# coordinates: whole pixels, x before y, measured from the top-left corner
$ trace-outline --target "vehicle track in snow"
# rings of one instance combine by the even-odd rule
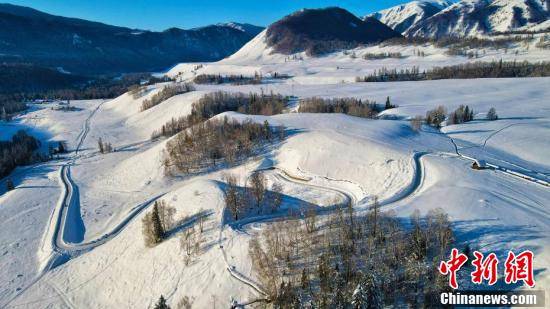
[[[547,175],[538,171],[534,171],[510,162],[499,160],[509,165],[517,167],[519,169],[513,169],[504,167],[497,164],[491,163],[485,163],[488,167],[494,170],[505,174],[513,177],[519,179],[547,187],[550,187],[550,182],[545,179],[528,175],[520,171],[520,170],[529,172],[546,177]],[[431,132],[422,130],[422,132],[434,134],[439,134],[443,135],[449,139],[453,146],[455,151],[452,155],[454,155],[469,161],[473,163],[477,161],[476,158],[461,153],[459,148],[454,139],[448,134],[439,131],[437,132]],[[506,126],[494,132],[485,139],[483,145],[473,147],[480,147],[484,149],[488,141],[497,134],[506,129],[515,125],[519,125],[523,123],[515,123]],[[437,152],[442,154],[452,154],[446,152]]]

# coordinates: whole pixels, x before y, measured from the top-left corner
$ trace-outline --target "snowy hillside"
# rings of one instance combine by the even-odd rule
[[[408,31],[419,23],[443,10],[447,7],[453,4],[454,1],[448,0],[425,0],[423,1],[413,1],[386,9],[367,15],[367,17],[373,17],[379,20],[393,29],[405,35]]]
[[[547,21],[549,17],[548,4],[541,0],[463,0],[452,5],[432,16],[417,23],[408,29],[405,34],[409,36],[414,36],[433,37],[437,38],[447,36],[477,36],[492,33],[535,29]]]
[[[0,181],[0,308],[153,308],[162,300],[174,308],[251,308],[281,304],[280,308],[289,308],[287,296],[307,309],[309,301],[327,297],[330,308],[353,303],[358,279],[370,278],[381,298],[386,307],[429,307],[427,296],[416,288],[437,287],[433,281],[448,282],[433,266],[453,248],[496,253],[503,264],[508,251],[530,250],[535,254],[534,269],[536,288],[550,293],[550,159],[550,122],[548,65],[550,50],[544,46],[545,34],[521,37],[498,44],[491,40],[461,49],[431,44],[375,43],[313,56],[304,49],[282,54],[269,44],[268,30],[264,30],[232,56],[214,63],[180,63],[167,72],[165,82],[138,86],[113,99],[70,101],[71,108],[61,108],[59,102],[29,103],[30,109],[0,123],[1,147],[21,129],[42,141],[41,151],[49,151],[52,143],[64,142],[68,150],[17,168]],[[437,16],[472,13],[473,0],[448,6],[444,1],[429,1],[443,10],[424,20],[427,2],[417,2],[386,10],[386,18],[403,25],[414,15],[413,29]],[[540,2],[493,0],[487,15],[491,31],[504,31],[514,19],[514,5],[532,13],[527,6]],[[446,67],[449,77],[401,81],[365,81],[360,78],[384,71],[427,71]],[[504,75],[470,78],[480,62]],[[372,262],[413,265],[412,269],[375,268],[361,268]],[[498,285],[480,287],[507,290],[526,288],[519,283],[509,287],[500,276]],[[433,35],[460,28],[450,18],[447,30],[435,25]],[[471,119],[457,121],[464,104],[471,113]],[[459,283],[466,288],[481,288],[462,276]],[[353,250],[355,241],[364,235],[367,246]],[[510,74],[502,69],[511,64],[524,65]],[[478,23],[463,34],[479,33]],[[435,113],[443,118],[436,124],[429,121]],[[384,255],[372,253],[388,243]],[[354,263],[339,258],[342,250]],[[430,255],[435,243],[441,255]],[[346,230],[339,238],[328,232]],[[433,233],[436,238],[414,238]],[[493,107],[498,117],[488,117]],[[272,249],[259,252],[262,244]],[[528,20],[521,28],[536,24]],[[320,276],[329,273],[321,284]]]

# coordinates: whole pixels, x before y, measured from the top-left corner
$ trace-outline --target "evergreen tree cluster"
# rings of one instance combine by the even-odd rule
[[[533,33],[528,33],[525,35],[503,36],[490,38],[491,37],[480,37],[448,36],[437,38],[430,38],[417,36],[411,37],[392,38],[383,42],[381,46],[406,45],[422,45],[431,44],[439,48],[460,49],[480,49],[485,48],[498,50],[508,48],[515,43],[526,42],[530,41],[534,38]]]
[[[398,59],[403,58],[402,54],[399,52],[385,52],[381,53],[368,53],[363,56],[364,59],[367,60],[377,60],[391,58],[396,58]]]
[[[437,80],[444,79],[461,79],[484,78],[542,77],[550,76],[550,62],[535,62],[531,63],[526,61],[522,62],[506,62],[501,60],[490,62],[476,62],[456,65],[443,67],[435,67],[427,71],[420,72],[419,67],[414,67],[410,69],[391,69],[383,68],[376,71],[372,74],[362,77],[356,77],[356,82],[380,82],[403,81]]]
[[[179,84],[170,85],[166,86],[161,90],[150,98],[143,101],[141,107],[141,112],[148,109],[159,104],[173,96],[189,92],[194,91],[194,87],[192,85],[185,83],[177,83]]]
[[[452,125],[453,124],[459,124],[471,121],[474,119],[474,111],[468,105],[464,106],[465,105],[460,105],[457,109],[449,114],[448,120],[448,124]]]
[[[418,67],[415,66],[410,69],[399,69],[401,70],[394,69],[389,69],[385,67],[377,70],[373,73],[369,75],[362,77],[356,77],[356,82],[383,82],[406,81],[415,81],[427,79],[425,78],[426,73],[421,73]]]
[[[228,83],[236,85],[255,84],[261,84],[262,80],[262,75],[257,72],[256,71],[253,77],[249,76],[245,76],[241,74],[239,75],[233,75],[209,74],[201,74],[196,76],[193,80],[194,83],[199,84],[221,84]]]
[[[142,220],[142,232],[146,246],[152,247],[161,242],[167,237],[168,233],[173,226],[174,220],[175,209],[166,204],[164,200],[154,202],[152,211],[145,215]]]
[[[101,154],[109,153],[114,151],[114,148],[113,148],[111,143],[110,142],[106,142],[100,137],[98,140],[98,149]]]
[[[193,104],[191,113],[186,116],[178,118],[173,118],[168,122],[162,126],[160,130],[152,133],[152,139],[162,136],[167,137],[172,136],[192,126],[205,121],[218,114],[229,111],[234,111],[245,114],[264,115],[269,115],[280,114],[287,105],[288,98],[281,95],[271,93],[267,95],[263,93],[259,94],[252,93],[248,94],[238,93],[230,93],[220,91],[212,93],[206,94]]]
[[[21,130],[12,136],[11,141],[0,141],[0,178],[7,176],[14,169],[18,166],[31,164],[43,160],[41,156],[35,152],[40,146],[40,142],[36,139],[25,132],[25,131]]]
[[[413,213],[407,226],[390,213],[381,213],[376,201],[369,214],[358,214],[349,204],[321,217],[314,214],[309,215],[309,225],[313,222],[314,228],[308,227],[308,218],[297,214],[292,221],[270,223],[260,236],[251,240],[249,249],[254,268],[259,275],[263,286],[276,308],[382,308],[386,306],[403,307],[430,307],[439,305],[439,293],[448,288],[446,279],[437,272],[438,261],[445,259],[453,239],[453,235],[448,217],[441,209],[432,210],[422,219],[417,211]]]
[[[388,97],[384,106],[376,104],[376,102],[364,101],[360,99],[352,98],[328,98],[328,99],[317,97],[302,99],[299,104],[298,113],[341,113],[364,118],[374,118],[380,112],[386,109],[397,107],[391,103],[389,97]]]
[[[233,164],[238,160],[249,156],[260,150],[264,146],[284,138],[284,128],[271,128],[266,121],[263,125],[247,121],[241,123],[235,120],[231,121],[225,118],[221,120],[212,119],[195,125],[180,133],[167,143],[166,150],[167,156],[164,163],[166,172],[169,173],[175,170],[179,172],[190,173],[213,167],[219,164]]]

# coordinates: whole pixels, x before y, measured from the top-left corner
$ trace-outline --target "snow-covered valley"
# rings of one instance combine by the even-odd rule
[[[302,52],[291,56],[273,53],[261,33],[234,55],[215,63],[180,63],[165,74],[175,80],[146,86],[138,97],[129,92],[113,99],[71,101],[74,111],[56,110],[57,103],[30,104],[30,109],[8,122],[0,122],[0,140],[8,140],[20,129],[41,140],[44,152],[49,142],[65,141],[69,151],[45,162],[16,168],[9,176],[16,188],[7,192],[1,178],[0,197],[0,308],[152,308],[161,294],[173,308],[185,308],[187,298],[195,308],[223,308],[265,300],[268,296],[249,252],[249,242],[266,230],[271,222],[285,222],[311,208],[323,215],[339,205],[350,203],[357,212],[368,212],[376,200],[382,212],[392,213],[402,221],[419,209],[421,216],[439,207],[448,214],[455,237],[453,247],[462,248],[468,245],[477,250],[496,253],[501,259],[509,251],[530,250],[535,254],[536,285],[550,296],[550,158],[550,77],[452,79],[394,82],[356,82],[357,77],[369,75],[380,69],[428,69],[480,61],[550,61],[550,51],[535,45],[545,33],[514,43],[505,49],[476,49],[477,58],[449,54],[447,49],[430,44],[366,46],[313,58]],[[253,94],[277,93],[290,99],[282,114],[252,115],[229,110],[211,117],[285,128],[286,137],[233,164],[214,165],[198,172],[172,173],[167,168],[168,147],[179,136],[151,138],[166,122],[193,114],[193,105],[207,94],[218,92]],[[264,174],[268,187],[281,186],[282,206],[269,214],[251,211],[241,218],[232,218],[226,202],[228,175],[235,175],[238,184],[245,185],[256,171]],[[389,99],[394,106],[369,119],[338,113],[298,113],[303,100],[313,98],[354,98],[381,104]],[[200,74],[265,76],[260,84],[196,84],[193,91],[175,95],[144,111],[141,105],[172,85],[191,81]],[[175,224],[155,247],[144,244],[143,219],[161,199],[175,209]],[[458,124],[444,123],[440,129],[425,124],[415,130],[410,120],[442,105],[450,112],[462,105],[473,109],[473,120]],[[398,58],[365,59],[366,54],[401,53]],[[99,152],[98,140],[113,145],[114,151]],[[498,120],[486,120],[490,107],[498,111]],[[198,249],[189,249],[187,237],[197,237]],[[471,168],[473,162],[484,162],[488,168],[478,170]],[[273,78],[275,72],[286,78]]]

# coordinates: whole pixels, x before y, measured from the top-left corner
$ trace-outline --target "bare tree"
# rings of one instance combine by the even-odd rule
[[[283,193],[282,195],[283,187],[280,183],[273,183],[272,187],[271,188],[271,210],[272,212],[276,212],[278,210],[282,203]]]
[[[422,124],[423,120],[421,116],[416,116],[410,119],[410,123],[412,130],[416,132],[420,131]]]
[[[486,118],[487,120],[491,120],[491,121],[499,119],[495,108],[493,107],[491,107],[488,112]]]
[[[257,206],[259,212],[260,207],[265,195],[267,185],[266,183],[266,179],[263,173],[259,172],[256,172],[251,175],[250,180],[250,190],[255,199],[256,205]]]
[[[240,207],[239,206],[239,199],[237,185],[237,180],[235,176],[231,174],[224,175],[226,184],[227,184],[225,192],[225,202],[226,206],[233,216],[234,220],[238,220],[239,218]]]

